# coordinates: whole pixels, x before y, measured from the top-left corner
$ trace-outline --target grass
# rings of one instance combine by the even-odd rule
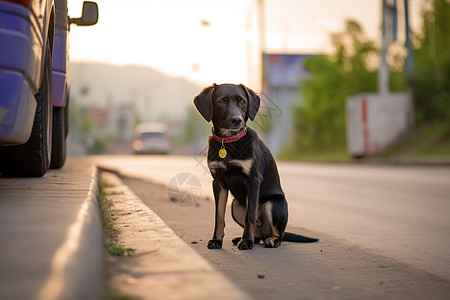
[[[404,137],[394,146],[381,155],[375,156],[375,158],[383,160],[384,159],[409,158],[415,158],[419,159],[424,158],[444,158],[450,161],[450,122],[447,121],[435,122],[418,125],[414,130]],[[301,152],[291,146],[286,148],[276,157],[283,160],[294,160],[310,162],[351,162],[352,159],[345,149],[326,149],[316,152]]]
[[[108,251],[111,255],[120,256],[130,256],[134,254],[136,250],[131,248],[127,248],[119,245],[117,239],[121,232],[115,225],[116,218],[113,218],[113,214],[111,213],[111,209],[114,205],[112,201],[108,196],[115,195],[123,195],[123,192],[106,192],[105,189],[114,186],[101,181],[100,181],[98,185],[100,195],[98,200],[101,212],[104,231],[105,246]]]
[[[114,186],[108,184],[104,182],[99,182],[98,187],[99,185],[99,193],[100,195],[98,200],[101,212],[104,231],[104,235],[106,240],[113,240],[117,238],[120,233],[120,231],[114,224],[110,211],[113,206],[113,202],[107,197],[109,195],[105,191],[106,188]]]
[[[104,231],[104,245],[110,255],[119,256],[130,256],[134,254],[136,250],[131,248],[124,247],[118,244],[118,238],[121,232],[115,225],[115,218],[111,211],[114,204],[109,196],[116,195],[123,195],[123,192],[107,192],[106,189],[115,186],[101,181],[98,184],[99,192],[99,196],[98,200],[101,212]],[[114,289],[109,284],[105,284],[105,293],[103,296],[103,300],[127,300],[132,298]]]
[[[115,243],[106,243],[105,245],[109,253],[113,255],[120,256],[130,256],[134,254],[136,250],[132,248],[125,248]]]
[[[130,300],[134,298],[124,295],[118,291],[112,290],[110,290],[106,292],[102,299],[105,300]]]
[[[301,153],[288,147],[283,149],[279,155],[277,155],[277,158],[283,160],[294,160],[310,162],[347,162],[351,161],[351,157],[348,154],[345,149],[339,150],[333,150],[318,152],[303,152]]]
[[[431,122],[433,123],[424,124],[416,128],[398,144],[381,156],[386,158],[403,156],[430,157],[450,157],[450,126],[449,122]]]

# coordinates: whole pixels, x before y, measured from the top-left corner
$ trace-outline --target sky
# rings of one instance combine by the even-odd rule
[[[257,0],[197,0],[98,0],[99,10],[99,23],[91,27],[83,27],[71,26],[70,37],[70,56],[72,61],[95,61],[123,65],[130,64],[150,66],[170,75],[185,77],[198,82],[209,84],[213,82],[247,83],[252,75],[248,67],[249,60],[254,59],[255,52],[251,49],[260,36],[255,16],[257,16],[255,4]],[[266,0],[264,7],[264,48],[266,52],[274,53],[322,54],[331,53],[330,33],[343,31],[345,20],[351,18],[361,23],[367,36],[378,43],[381,35],[381,0]],[[420,29],[419,16],[419,8],[424,0],[410,0],[410,10],[412,22],[415,30]],[[78,17],[81,13],[82,0],[69,0],[69,16]]]

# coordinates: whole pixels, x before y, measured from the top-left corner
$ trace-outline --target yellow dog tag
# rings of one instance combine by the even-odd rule
[[[227,152],[225,148],[223,146],[219,151],[219,157],[223,159],[224,158],[227,156]]]

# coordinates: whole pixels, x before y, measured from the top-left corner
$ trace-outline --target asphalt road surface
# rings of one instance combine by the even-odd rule
[[[223,250],[208,250],[205,245],[212,235],[214,209],[210,185],[211,179],[201,158],[160,156],[99,157],[105,167],[116,169],[127,176],[124,182],[182,238],[255,299],[273,299],[277,298],[294,299],[450,299],[450,167],[413,166],[305,164],[278,162],[283,188],[288,199],[290,216],[288,226],[289,231],[320,238],[319,243],[309,244],[284,243],[277,249],[266,249],[260,244],[251,251],[239,251],[231,242],[232,237],[242,234],[241,229],[233,222],[228,208]],[[189,195],[181,201],[169,201],[169,194],[175,200],[173,182],[180,185],[180,195]]]

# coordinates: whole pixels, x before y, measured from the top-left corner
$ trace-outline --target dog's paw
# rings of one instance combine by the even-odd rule
[[[276,248],[280,246],[281,242],[279,238],[269,238],[264,241],[264,243],[266,248]]]
[[[220,240],[211,239],[208,243],[207,246],[210,249],[221,249],[222,247],[222,241]]]
[[[252,249],[254,244],[253,241],[248,240],[244,239],[243,239],[239,242],[238,247],[238,249],[241,250],[250,250]]]
[[[235,245],[236,245],[240,242],[242,238],[239,236],[240,237],[236,237],[232,239],[232,243]]]

